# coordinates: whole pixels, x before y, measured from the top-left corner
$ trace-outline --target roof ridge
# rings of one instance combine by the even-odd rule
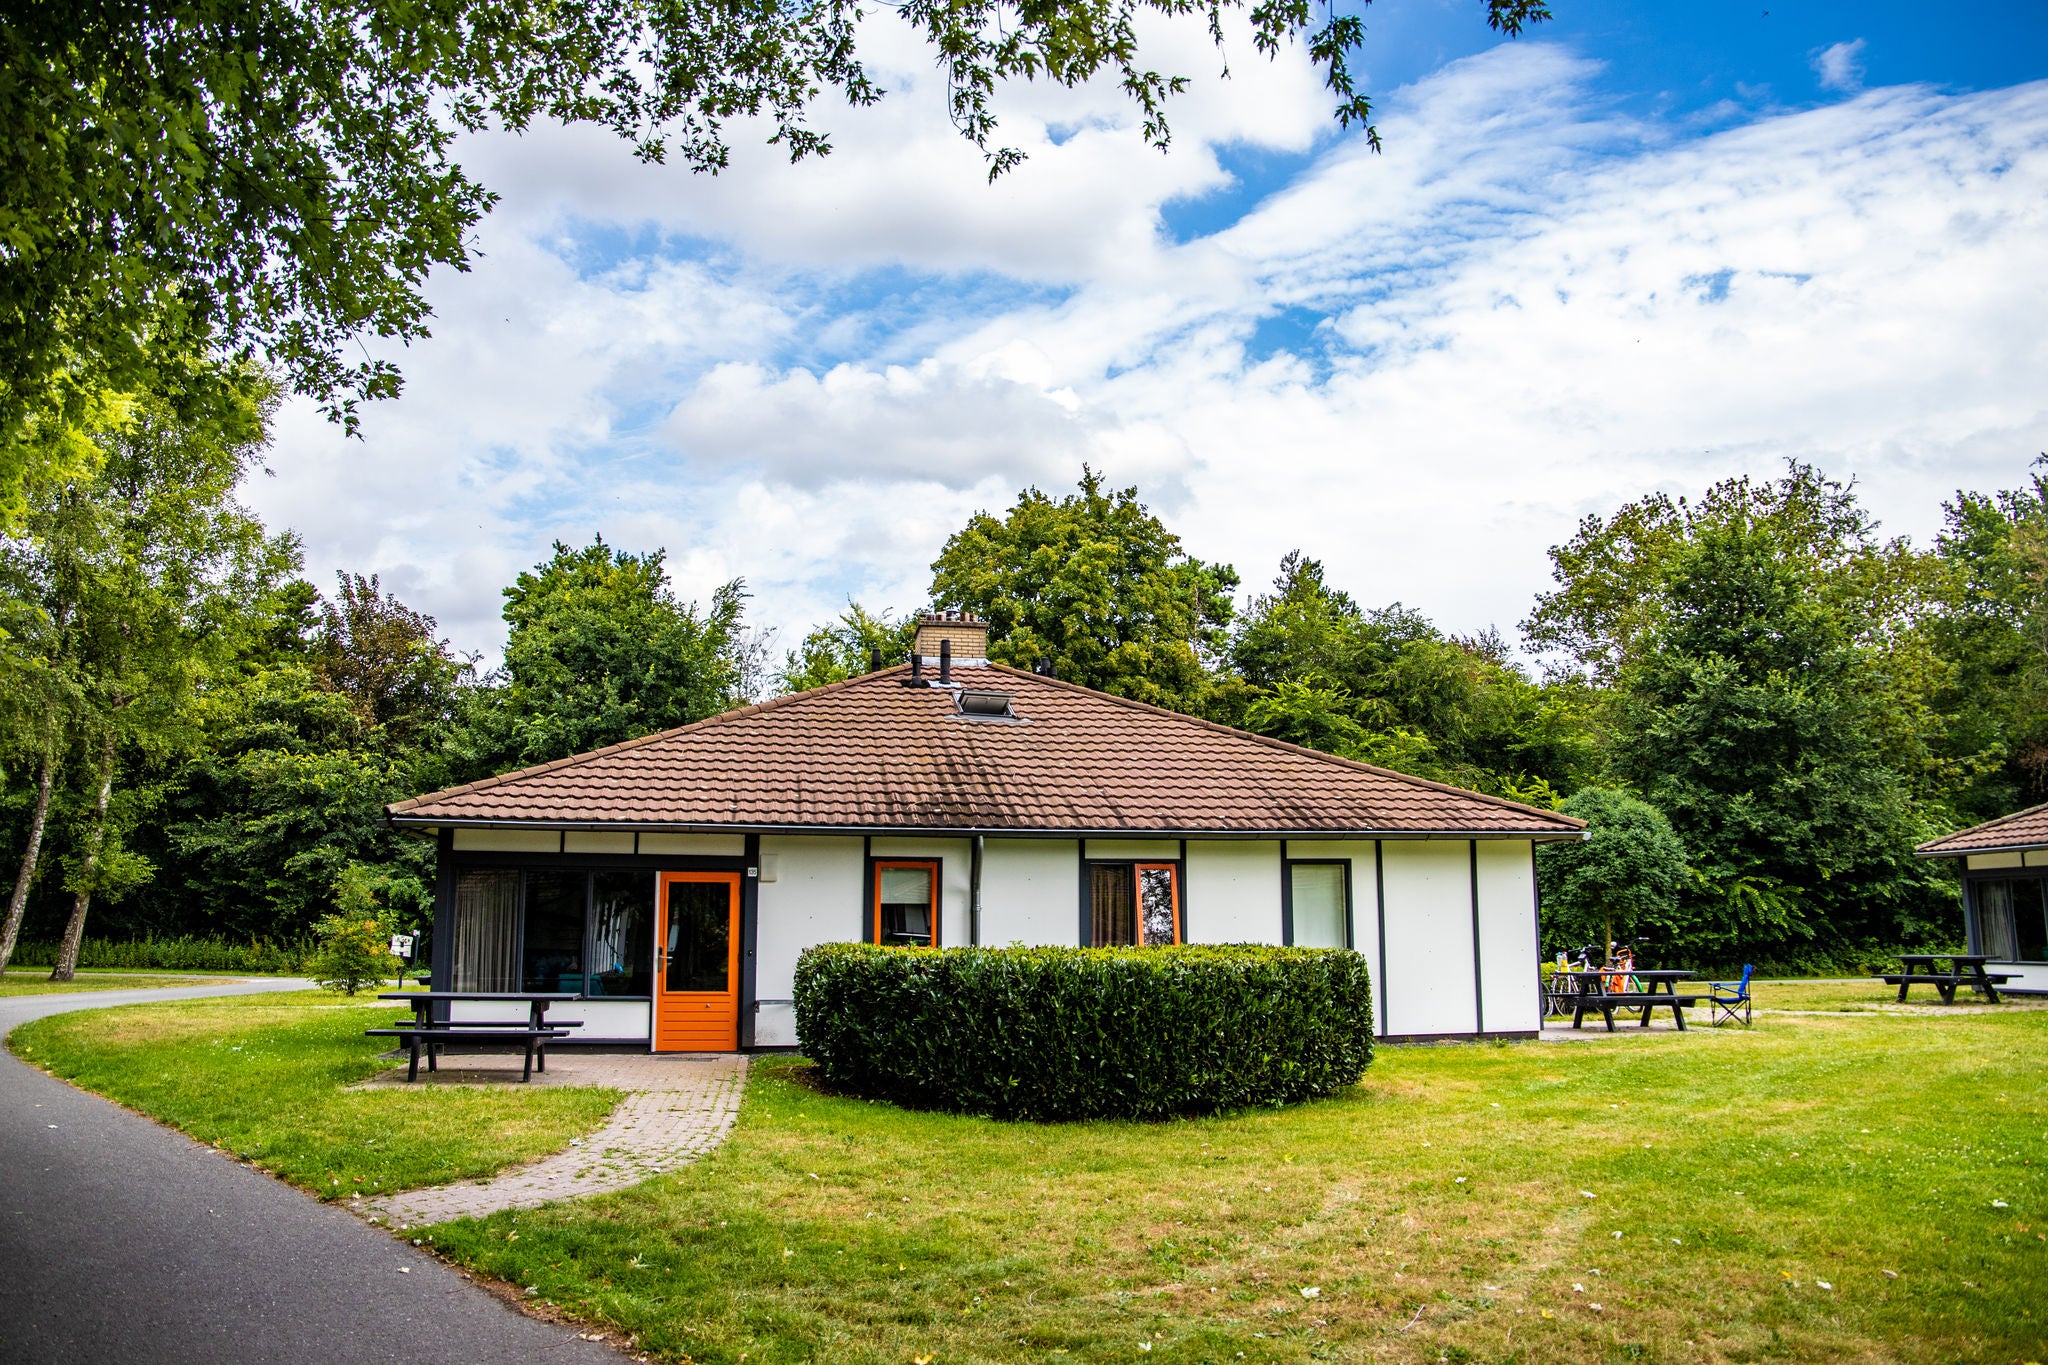
[[[989,660],[987,666],[1013,675],[1098,698],[1129,708],[1184,722],[1266,746],[1445,793],[1475,799],[1516,811],[1557,820],[1569,828],[1585,829],[1588,822],[1553,810],[1547,810],[1504,798],[1318,750],[1177,711]]]
[[[1991,830],[2028,816],[2048,811],[2048,802],[2044,802],[2017,811],[1953,831],[1916,845],[1915,853],[1931,850],[1942,844],[1968,834]]]
[[[908,664],[891,666],[878,672],[857,675],[711,715],[692,722],[554,760],[429,793],[385,806],[386,816],[401,815],[430,802],[491,789],[505,783],[569,767],[701,729],[776,710],[798,700],[847,689],[860,683],[907,669]]]

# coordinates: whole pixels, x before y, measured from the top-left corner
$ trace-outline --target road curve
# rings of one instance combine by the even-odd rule
[[[317,1361],[330,1365],[439,1360],[469,1365],[527,1362],[616,1365],[622,1356],[569,1330],[522,1316],[435,1259],[385,1233],[155,1123],[38,1072],[7,1051],[0,1061],[0,1361],[57,1365],[245,1365]],[[307,984],[269,980],[219,986],[0,998],[0,1039],[17,1024],[49,1014],[126,1004],[265,992]]]

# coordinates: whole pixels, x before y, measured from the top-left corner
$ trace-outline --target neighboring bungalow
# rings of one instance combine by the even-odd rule
[[[921,618],[913,661],[619,745],[396,804],[389,818],[440,840],[432,968],[436,989],[575,992],[549,1018],[582,1020],[584,1040],[644,1042],[661,1051],[794,1046],[793,971],[806,946],[842,939],[913,945],[1136,945],[1245,942],[1355,948],[1370,960],[1382,1036],[1532,1035],[1540,1028],[1535,843],[1583,837],[1581,821],[1211,724],[985,660],[986,626],[953,612]],[[457,1018],[494,1018],[490,1005],[465,1004]]]
[[[2011,978],[2001,992],[2028,994],[2048,994],[2048,805],[2040,805],[1930,841],[1915,850],[1922,857],[1959,859],[1969,952],[1988,956],[1987,971]]]

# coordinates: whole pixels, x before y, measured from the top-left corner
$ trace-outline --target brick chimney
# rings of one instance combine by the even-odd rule
[[[987,664],[987,642],[988,628],[985,622],[964,611],[954,610],[923,614],[918,619],[912,648],[927,670],[938,668],[942,642],[950,644],[950,659],[953,666],[981,666]]]

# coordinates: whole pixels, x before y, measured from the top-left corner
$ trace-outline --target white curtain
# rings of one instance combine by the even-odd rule
[[[458,875],[455,896],[453,946],[453,988],[460,991],[515,991],[518,987],[518,945],[519,875],[516,871],[495,869],[464,872]]]
[[[1291,867],[1292,943],[1297,946],[1325,948],[1347,948],[1345,916],[1345,869],[1341,864],[1297,864]]]

